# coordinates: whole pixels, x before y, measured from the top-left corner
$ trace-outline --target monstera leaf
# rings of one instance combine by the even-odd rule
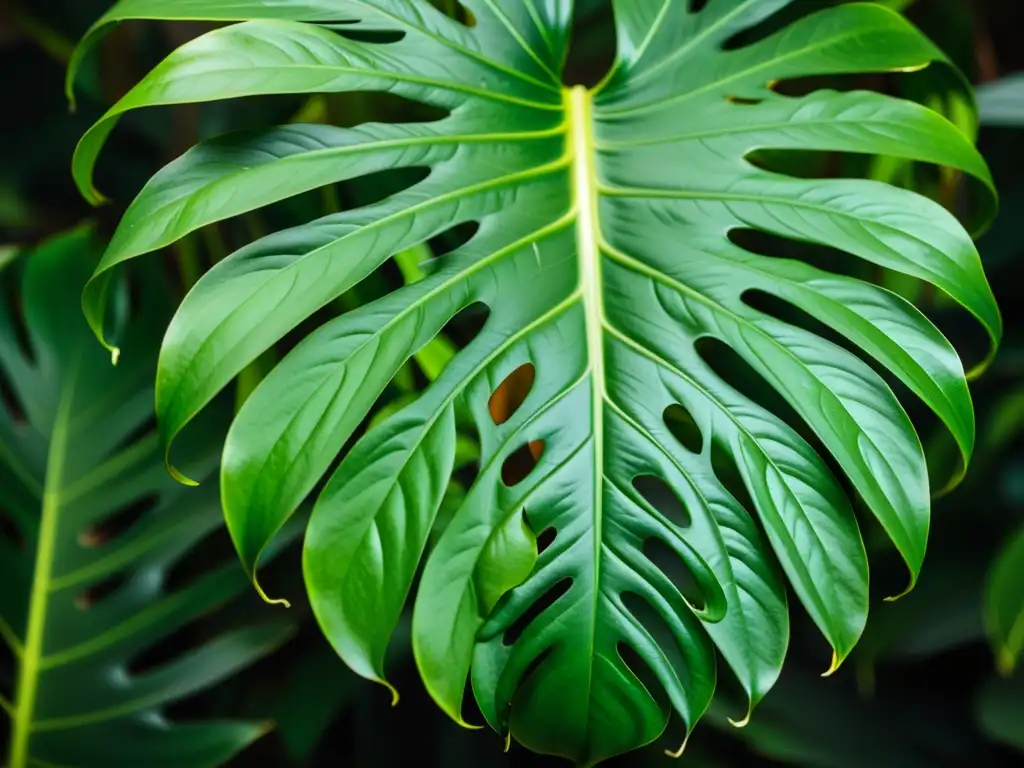
[[[943,55],[898,14],[876,4],[848,4],[774,24],[789,0],[612,0],[619,51],[612,71],[594,89],[562,85],[574,7],[571,0],[462,0],[467,13],[454,20],[423,0],[124,1],[98,23],[88,41],[127,18],[235,20],[177,49],[84,136],[73,164],[83,194],[98,202],[90,175],[103,143],[121,115],[139,107],[281,93],[384,91],[443,110],[441,119],[406,124],[294,125],[221,137],[198,146],[154,176],[131,206],[84,296],[85,312],[101,336],[111,270],[205,225],[323,185],[401,168],[421,171],[408,187],[378,202],[265,237],[216,264],[186,297],[163,340],[156,405],[166,445],[248,362],[399,252],[465,224],[478,226],[468,242],[433,261],[425,278],[322,325],[286,356],[239,411],[227,439],[221,473],[224,510],[242,561],[253,575],[264,547],[327,471],[401,365],[470,307],[488,314],[482,328],[415,401],[366,432],[329,477],[308,526],[303,567],[315,613],[339,654],[361,676],[384,682],[383,654],[422,563],[413,616],[413,649],[423,680],[437,703],[461,724],[467,678],[488,724],[536,750],[590,764],[658,738],[674,711],[689,730],[707,707],[716,683],[716,648],[755,706],[778,677],[789,634],[784,577],[834,650],[833,669],[849,654],[863,628],[868,607],[868,566],[850,496],[861,499],[904,556],[912,585],[923,563],[929,524],[929,483],[920,441],[882,371],[925,402],[951,431],[966,462],[975,437],[964,369],[951,345],[912,304],[866,281],[746,249],[749,231],[844,251],[845,259],[930,282],[975,315],[996,345],[1001,321],[970,236],[953,215],[926,197],[873,180],[801,178],[769,170],[750,156],[761,150],[859,153],[940,165],[990,184],[987,169],[967,137],[938,114],[912,102],[860,90],[783,95],[778,84],[808,76],[918,70]],[[424,554],[453,469],[457,417],[469,413],[480,438],[480,472],[429,554]],[[789,414],[766,408],[741,392],[760,378],[784,400]],[[762,308],[765,295],[819,324],[811,331]],[[508,408],[490,407],[498,390]]]
[[[0,637],[10,648],[17,668],[13,702],[1,699],[11,720],[9,766],[211,766],[220,764],[267,730],[262,722],[173,723],[164,717],[160,708],[208,687],[271,651],[287,638],[289,626],[279,623],[223,632],[193,650],[146,662],[146,652],[157,653],[160,642],[245,589],[247,580],[227,565],[176,587],[167,583],[185,556],[221,524],[215,483],[200,491],[184,488],[166,476],[152,419],[152,377],[155,366],[154,331],[162,325],[165,289],[151,285],[140,292],[143,310],[131,316],[125,365],[114,369],[77,311],[77,298],[93,264],[88,233],[78,232],[53,241],[2,273],[6,296],[14,288],[14,271],[23,265],[19,302],[0,300],[0,383],[4,384],[0,421],[0,509],[5,527],[0,532]],[[193,445],[194,471],[202,477],[216,469],[216,440]]]

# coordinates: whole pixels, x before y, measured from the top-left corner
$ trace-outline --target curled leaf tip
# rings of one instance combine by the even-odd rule
[[[266,594],[256,578],[255,577],[255,573],[253,571],[252,579],[253,585],[260,596],[268,605],[280,605],[286,608],[291,608],[291,603],[287,599],[281,598],[271,598]]]
[[[665,755],[670,758],[675,759],[680,759],[684,754],[690,735],[689,731],[678,749],[674,751],[670,750],[665,750]]]
[[[837,671],[841,665],[843,660],[839,656],[836,650],[834,649],[831,663],[829,669],[820,676],[824,678],[829,677]]]
[[[375,681],[387,688],[391,695],[391,706],[396,708],[399,703],[400,695],[396,688],[383,678],[380,678]]]
[[[745,728],[749,723],[751,718],[752,712],[748,711],[744,717],[740,720],[735,720],[731,718],[727,718],[728,722],[734,727],[738,729]]]
[[[116,367],[120,358],[121,351],[119,347],[110,347],[111,359],[111,364]]]
[[[504,741],[504,750],[503,748],[504,753],[508,753],[510,750],[512,737],[511,736],[511,729],[506,734]]]
[[[174,480],[183,485],[190,487],[198,487],[200,483],[188,477],[170,463],[169,458],[165,456],[165,468]]]
[[[895,595],[884,598],[884,602],[895,602],[907,595],[916,587],[916,578],[912,577],[910,582],[906,588],[901,592]]]

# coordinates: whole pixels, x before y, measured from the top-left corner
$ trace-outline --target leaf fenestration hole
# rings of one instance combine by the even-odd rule
[[[491,417],[495,424],[500,426],[512,418],[525,401],[533,386],[536,374],[535,366],[531,363],[526,363],[511,372],[496,389],[489,400],[488,407]]]
[[[669,626],[666,619],[645,599],[641,596],[631,592],[626,592],[621,595],[622,601],[626,608],[644,627],[651,635],[666,658],[681,683],[684,687],[688,686],[690,681],[690,671],[675,635]]]
[[[867,278],[874,266],[841,250],[818,244],[798,241],[764,231],[747,228],[737,228],[729,230],[727,237],[733,244],[751,253],[771,258],[799,260],[805,263],[836,275],[861,278]]]
[[[155,415],[151,415],[135,427],[119,442],[114,450],[117,451],[124,450],[140,442],[150,436],[155,434],[158,428],[157,420]]]
[[[502,466],[501,474],[502,480],[506,487],[512,488],[525,480],[537,465],[544,451],[545,445],[543,439],[525,444],[507,457]]]
[[[661,707],[670,708],[670,701],[667,693],[651,667],[633,647],[624,641],[620,641],[617,645],[617,652],[622,662],[636,677],[647,691]]]
[[[18,551],[25,551],[27,547],[27,543],[24,535],[22,531],[15,522],[13,517],[7,510],[0,506],[0,537],[6,538]]]
[[[26,413],[20,399],[17,395],[13,386],[4,373],[0,368],[0,405],[7,413],[12,423],[16,426],[24,425],[27,421]]]
[[[693,607],[698,610],[703,610],[706,605],[706,598],[701,588],[688,567],[679,554],[672,549],[660,539],[651,537],[645,540],[643,547],[644,555],[659,568]]]
[[[760,98],[752,98],[736,96],[731,96],[727,98],[728,103],[747,106],[754,106],[763,103],[764,99]]]
[[[711,461],[713,473],[725,490],[733,497],[752,519],[757,520],[756,509],[740,473],[733,458],[721,444],[716,441],[711,445]]]
[[[708,4],[709,0],[690,0],[688,9],[689,13],[694,14],[701,12]]]
[[[571,589],[574,580],[570,577],[566,577],[557,582],[540,597],[529,606],[504,633],[502,641],[504,645],[511,646],[516,643],[533,620],[537,618],[562,597]]]
[[[537,546],[538,554],[542,553],[550,547],[554,542],[557,536],[557,530],[553,527],[549,527],[542,531],[537,536]]]
[[[672,404],[664,411],[663,418],[667,428],[683,447],[695,454],[702,454],[704,441],[703,436],[692,415],[686,408],[679,404]]]
[[[676,493],[662,478],[652,475],[642,475],[634,478],[632,482],[635,489],[650,505],[660,512],[670,521],[681,528],[688,528],[692,523],[692,519]]]
[[[143,517],[158,507],[160,496],[154,492],[143,496],[122,507],[96,524],[79,533],[78,541],[81,546],[91,548],[100,547],[117,538],[126,532]]]
[[[128,582],[128,576],[124,573],[117,573],[78,592],[75,597],[74,604],[80,610],[87,610],[106,599],[123,587]]]

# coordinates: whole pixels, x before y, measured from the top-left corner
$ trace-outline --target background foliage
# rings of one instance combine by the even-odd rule
[[[917,591],[894,605],[879,602],[903,577],[902,565],[881,536],[866,536],[873,568],[872,609],[865,637],[837,675],[821,681],[830,654],[804,615],[795,612],[790,655],[781,680],[744,730],[733,729],[726,718],[743,713],[742,699],[724,688],[688,746],[687,757],[696,765],[792,764],[812,766],[1017,765],[1024,754],[1024,554],[1024,330],[1020,258],[1024,253],[1024,78],[1005,78],[1024,66],[1018,35],[1024,21],[1020,0],[888,0],[922,27],[982,88],[983,127],[979,143],[993,170],[1002,197],[1001,215],[980,242],[985,267],[1004,312],[1007,338],[991,371],[973,386],[979,426],[978,450],[964,485],[935,504],[929,555]],[[235,128],[271,125],[297,118],[346,125],[403,114],[407,103],[378,96],[275,98],[146,112],[125,119],[99,166],[97,184],[114,202],[95,212],[80,199],[68,173],[74,143],[102,111],[171,49],[205,29],[197,24],[132,24],[119,29],[87,63],[76,114],[68,114],[61,79],[74,42],[109,5],[106,0],[10,0],[0,11],[0,63],[18,118],[4,121],[0,178],[0,264],[10,263],[18,251],[90,218],[105,236],[148,176],[197,140]],[[290,549],[264,578],[269,592],[291,598],[298,635],[270,657],[169,710],[172,721],[231,716],[275,720],[278,728],[233,759],[238,766],[396,765],[415,743],[421,762],[441,766],[548,764],[520,749],[502,755],[500,739],[489,732],[461,732],[432,706],[417,679],[402,637],[393,644],[395,679],[404,699],[393,711],[384,692],[350,675],[321,638],[305,607],[296,551]],[[166,278],[184,290],[203,269],[258,234],[381,196],[391,182],[383,175],[372,184],[336,186],[200,232],[165,255]],[[610,59],[608,20],[592,2],[573,59],[573,77],[591,83]],[[925,292],[914,296],[973,363],[985,351],[969,320]],[[174,638],[185,647],[198,645],[218,631],[204,622],[186,625]],[[215,556],[191,562],[195,579],[231,548],[222,530],[208,544]],[[284,346],[246,372],[233,399],[242,400]],[[11,699],[14,667],[9,647],[0,654],[0,694]],[[396,400],[423,383],[424,371],[410,366],[391,395]],[[280,620],[279,610],[252,601],[244,611],[248,619]],[[657,749],[650,749],[612,764],[667,764]],[[402,280],[398,271],[381,273],[367,291],[382,293]],[[937,428],[928,449],[937,457],[954,456]],[[15,280],[3,281],[15,307],[23,298]],[[933,89],[927,77],[901,81],[906,88]],[[414,254],[405,265],[413,270],[423,257]],[[11,491],[0,486],[0,510]],[[664,747],[677,747],[670,728]],[[913,295],[916,285],[893,286]],[[924,435],[936,425],[919,422]]]

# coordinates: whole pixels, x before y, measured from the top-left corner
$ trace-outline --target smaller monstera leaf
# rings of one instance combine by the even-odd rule
[[[203,490],[186,489],[166,476],[157,435],[151,423],[156,344],[170,306],[157,269],[139,288],[141,310],[120,318],[127,327],[125,364],[114,369],[77,310],[78,296],[96,260],[89,233],[81,231],[57,238],[3,270],[0,306],[0,376],[4,397],[0,413],[0,508],[6,526],[0,534],[0,638],[11,648],[16,668],[13,700],[4,707],[11,719],[9,768],[33,766],[161,766],[187,768],[219,765],[268,730],[265,723],[240,721],[174,723],[163,716],[162,707],[214,685],[277,647],[290,635],[290,626],[278,622],[223,631],[157,665],[137,666],[149,649],[246,589],[247,580],[230,562],[174,588],[166,582],[186,555],[222,525],[215,482]],[[215,472],[217,439],[193,438],[193,471],[201,478]]]
[[[400,253],[462,225],[478,225],[468,242],[435,260],[422,279],[323,324],[283,359],[242,406],[227,437],[222,466],[223,507],[241,558],[253,576],[267,542],[328,471],[404,363],[465,312],[487,320],[418,398],[371,426],[345,455],[320,494],[305,538],[304,571],[314,611],[338,653],[362,676],[385,682],[384,652],[421,568],[413,615],[413,648],[424,683],[439,705],[461,724],[467,678],[488,724],[534,749],[590,764],[647,743],[661,735],[673,711],[689,731],[709,704],[716,683],[716,651],[755,706],[780,674],[789,632],[785,579],[835,652],[832,670],[852,651],[868,610],[868,565],[849,492],[879,521],[908,565],[911,587],[922,567],[929,526],[929,484],[921,442],[880,368],[930,407],[953,435],[965,466],[974,445],[973,412],[963,367],[951,345],[912,303],[853,274],[890,271],[932,284],[975,315],[996,346],[1002,324],[970,235],[953,215],[927,197],[871,179],[797,177],[761,167],[764,153],[845,153],[937,165],[980,180],[982,210],[995,208],[988,171],[968,136],[940,115],[916,103],[863,90],[785,96],[776,85],[788,80],[922,69],[944,56],[905,19],[878,4],[852,3],[801,16],[789,0],[613,0],[618,56],[608,76],[594,89],[562,85],[574,8],[571,0],[464,0],[471,26],[447,17],[425,0],[124,2],[100,21],[90,41],[116,21],[134,17],[236,20],[177,49],[123,99],[81,140],[74,167],[82,192],[96,201],[92,165],[119,116],[135,108],[266,94],[385,91],[444,111],[432,122],[355,126],[295,125],[225,136],[200,144],[153,177],[130,208],[84,297],[85,314],[100,333],[112,268],[206,225],[318,187],[400,168],[428,171],[392,197],[264,237],[216,264],[185,298],[165,337],[157,380],[157,412],[166,444],[245,366],[304,320]],[[803,261],[759,254],[744,245],[748,233],[839,250],[850,268],[840,275]],[[468,420],[478,434],[479,473],[464,494],[452,493],[458,429]],[[768,409],[743,393],[760,378],[786,408]],[[499,409],[491,404],[509,380],[531,382]],[[714,356],[724,350],[742,366],[730,374]],[[790,320],[795,310],[820,324],[809,329]],[[765,293],[786,311],[761,309]]]

